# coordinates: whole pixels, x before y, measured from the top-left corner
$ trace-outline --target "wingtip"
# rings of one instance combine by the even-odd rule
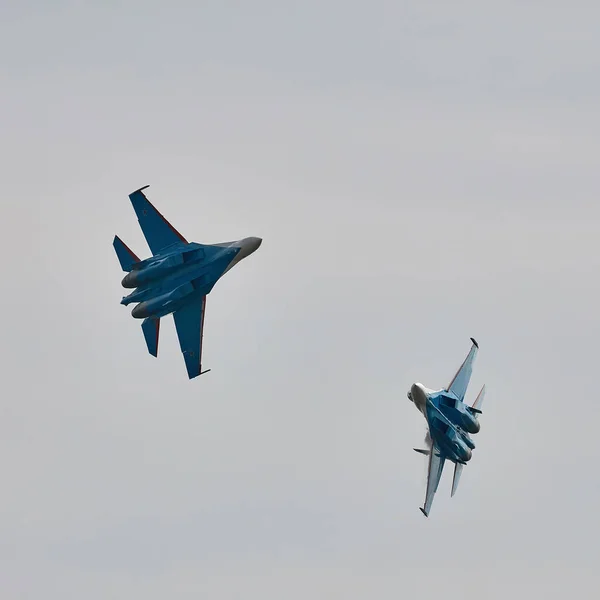
[[[478,348],[479,348],[479,345],[476,340],[472,337],[470,339],[474,345]]]
[[[207,369],[203,371],[201,370],[199,373],[191,374],[188,372],[188,379],[190,380],[194,379],[211,371],[211,369]]]
[[[420,511],[428,518],[428,513],[423,509],[425,508],[420,507]]]
[[[130,198],[136,194],[141,193],[146,189],[150,186],[149,185],[145,185],[145,186],[139,188],[130,193],[129,196]]]

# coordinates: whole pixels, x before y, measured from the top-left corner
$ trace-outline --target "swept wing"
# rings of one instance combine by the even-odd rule
[[[151,203],[146,197],[142,191],[150,186],[145,186],[129,195],[130,200],[136,213],[140,226],[153,255],[155,255],[165,248],[174,244],[181,243],[187,244],[188,242],[163,216]]]
[[[201,371],[203,329],[206,300],[206,296],[202,296],[192,301],[173,313],[177,333],[181,350],[183,354],[189,379],[194,378],[208,371]]]
[[[475,339],[471,338],[473,344],[465,360],[448,386],[447,391],[454,394],[460,401],[463,401],[468,387],[472,372],[473,364],[479,348]]]

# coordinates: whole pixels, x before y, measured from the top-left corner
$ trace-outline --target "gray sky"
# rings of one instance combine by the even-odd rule
[[[3,263],[0,448],[3,493],[0,502],[0,585],[3,600],[32,599],[364,599],[476,599],[594,597],[598,584],[598,399],[591,392],[597,385],[600,148],[598,7],[589,2],[384,2],[320,1],[84,2],[7,2],[0,8],[1,236]],[[122,274],[110,243],[116,232],[142,256],[149,254],[126,194],[147,183],[149,197],[188,239],[209,243],[256,235],[265,239],[259,251],[221,280],[207,300],[204,361],[211,374],[188,382],[170,317],[162,327],[158,361],[147,354],[138,324],[120,304]],[[418,511],[424,497],[426,461],[411,450],[423,441],[425,422],[405,396],[415,379],[433,388],[446,385],[469,349],[469,335],[481,343],[469,398],[486,382],[489,388],[477,448],[456,496],[450,500],[451,468],[445,474],[428,521]]]

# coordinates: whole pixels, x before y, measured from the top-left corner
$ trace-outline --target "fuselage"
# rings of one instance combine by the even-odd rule
[[[251,237],[239,241],[210,245],[192,243],[184,244],[176,244],[157,255],[136,264],[132,270],[123,278],[122,285],[126,288],[134,288],[133,292],[122,299],[121,304],[139,303],[132,309],[132,317],[142,319],[149,317],[159,318],[175,311],[194,298],[208,294],[220,278],[236,264],[256,250],[262,242],[261,238]]]
[[[443,390],[437,391],[429,389],[419,383],[415,383],[411,387],[408,397],[424,416],[428,424],[430,435],[433,441],[452,462],[466,463],[470,460],[475,445],[469,433],[477,433],[480,427],[476,417],[470,413],[465,403],[457,399],[454,395]],[[446,418],[449,423],[440,416],[438,410]]]

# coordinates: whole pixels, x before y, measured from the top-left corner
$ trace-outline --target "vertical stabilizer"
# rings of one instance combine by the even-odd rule
[[[455,463],[455,466],[452,486],[451,497],[454,496],[455,493],[459,483],[460,477],[462,473],[463,467],[464,465],[459,463]]]
[[[160,323],[160,319],[154,318],[146,318],[142,323],[142,328],[149,353],[153,356],[157,358]]]
[[[139,258],[116,234],[113,241],[113,245],[122,269],[126,272],[130,272],[134,264],[140,262]]]
[[[481,412],[481,408],[485,395],[485,385],[484,385],[478,395],[472,406],[473,409],[477,412]]]

